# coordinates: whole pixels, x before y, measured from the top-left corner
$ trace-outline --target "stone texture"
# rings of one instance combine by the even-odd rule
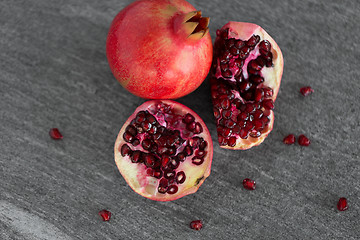
[[[156,202],[143,198],[132,191],[116,169],[113,158],[113,145],[119,129],[133,110],[144,101],[125,91],[113,77],[108,67],[105,52],[105,40],[111,19],[130,1],[90,1],[2,0],[0,4],[0,209],[0,239],[248,239],[355,239],[360,236],[359,203],[360,180],[359,147],[360,124],[358,99],[360,95],[359,69],[360,51],[359,38],[360,6],[357,1],[318,1],[314,0],[268,1],[264,0],[246,1],[195,0],[189,1],[211,18],[211,35],[215,38],[215,30],[230,20],[254,22],[264,27],[275,39],[283,51],[285,66],[282,84],[276,104],[274,129],[262,145],[246,151],[222,150],[215,141],[212,173],[197,193],[172,202]],[[206,80],[199,89],[178,101],[190,107],[202,117],[216,140],[208,83]],[[290,133],[307,135],[313,143],[307,148],[296,145],[288,146],[282,143],[282,138]],[[242,180],[247,177],[257,180],[257,190],[249,192],[242,188]],[[47,132],[54,127],[58,127],[65,137],[60,141],[51,140]],[[336,211],[337,200],[343,196],[348,198],[349,208],[346,212]],[[189,223],[195,219],[203,219],[204,228],[198,232],[189,229]],[[113,213],[110,222],[102,222],[97,212],[104,208]],[[309,84],[316,92],[305,98],[299,94],[299,88]]]

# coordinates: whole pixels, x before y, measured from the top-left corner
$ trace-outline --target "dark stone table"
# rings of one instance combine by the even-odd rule
[[[172,202],[157,202],[141,197],[129,188],[115,166],[113,158],[113,145],[119,129],[133,110],[144,101],[123,89],[110,72],[105,53],[105,42],[111,19],[131,0],[117,1],[26,0],[21,1],[1,0],[0,6],[0,239],[360,239],[359,199],[360,183],[359,145],[360,47],[359,40],[360,4],[357,0],[251,1],[191,0],[195,7],[211,18],[211,34],[214,40],[216,30],[230,20],[254,22],[264,27],[275,39],[283,51],[285,65],[282,83],[276,104],[274,129],[262,145],[246,151],[233,151],[221,149],[214,141],[214,157],[211,175],[196,193]],[[208,79],[196,91],[178,101],[190,107],[202,117],[216,141],[216,128],[213,119]],[[288,133],[305,134],[311,139],[310,147],[288,146],[281,142]],[[256,179],[258,188],[254,191],[247,191],[242,186],[242,180],[247,177]],[[53,141],[47,133],[53,127],[59,128],[65,137],[62,141]],[[339,197],[347,197],[350,208],[344,212],[337,211],[336,206]],[[199,232],[189,229],[189,222],[195,219],[203,219],[204,228]],[[104,208],[113,212],[110,222],[102,222],[97,212]],[[306,85],[312,86],[316,92],[305,98],[299,94],[299,88]]]

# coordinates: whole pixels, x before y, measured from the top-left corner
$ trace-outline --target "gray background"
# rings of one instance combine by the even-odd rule
[[[139,196],[129,188],[115,166],[113,158],[113,145],[119,129],[134,109],[144,101],[124,90],[113,77],[108,66],[105,53],[105,44],[108,28],[113,17],[131,1],[85,1],[75,0],[51,1],[43,0],[19,1],[1,0],[0,5],[0,234],[0,239],[310,239],[359,239],[359,193],[360,187],[359,140],[360,46],[359,41],[360,3],[356,1],[321,1],[315,0],[293,1],[220,1],[193,0],[189,1],[205,15],[211,17],[211,34],[214,40],[216,30],[230,20],[254,22],[264,27],[281,47],[285,61],[282,83],[276,104],[274,129],[264,143],[247,151],[222,150],[215,141],[212,173],[197,193],[172,202],[156,202]],[[209,85],[207,79],[198,90],[178,101],[190,107],[202,117],[216,141]],[[307,148],[298,145],[286,146],[281,141],[288,133],[306,134],[313,143]],[[246,176],[257,180],[257,190],[249,192],[243,189],[241,182]],[[51,140],[47,132],[53,127],[59,127],[65,138],[61,141]],[[340,213],[336,208],[337,199],[344,196],[348,198],[349,210]],[[189,229],[189,222],[195,219],[203,219],[205,228],[198,232]],[[114,214],[109,222],[102,222],[97,212],[105,207]],[[299,88],[308,84],[315,89],[315,93],[305,98],[299,94]]]

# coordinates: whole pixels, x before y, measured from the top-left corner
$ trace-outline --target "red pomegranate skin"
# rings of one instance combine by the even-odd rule
[[[115,77],[125,89],[140,97],[148,99],[175,99],[186,95],[198,88],[206,77],[211,67],[212,55],[213,51],[211,38],[208,32],[200,39],[189,39],[184,27],[181,23],[185,14],[196,10],[192,5],[184,0],[138,0],[129,5],[121,11],[117,15],[112,22],[109,31],[106,46],[106,53],[110,67]]]

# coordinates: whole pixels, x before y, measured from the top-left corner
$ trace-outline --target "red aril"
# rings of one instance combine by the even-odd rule
[[[115,161],[120,172],[130,187],[139,194],[150,199],[160,201],[169,201],[174,200],[197,191],[200,186],[210,174],[211,165],[213,153],[213,146],[210,134],[204,122],[195,112],[181,104],[170,100],[152,100],[145,103],[138,107],[135,111],[128,119],[121,129],[117,138],[114,149],[115,153]]]
[[[347,199],[343,197],[341,198],[340,198],[337,204],[337,207],[339,211],[344,211],[348,209],[347,200]]]
[[[243,181],[243,187],[248,190],[255,190],[256,188],[256,184],[255,180],[252,180],[248,178],[245,178]]]
[[[300,89],[300,93],[304,96],[307,96],[314,92],[314,90],[309,86],[305,86],[307,87],[303,87]]]
[[[103,221],[109,221],[111,217],[111,212],[107,210],[103,209],[104,210],[99,211],[99,215],[102,217]]]
[[[213,50],[212,43],[208,28],[209,18],[201,16],[201,11],[197,11],[191,4],[184,0],[139,0],[132,3],[119,12],[112,22],[108,34],[106,46],[107,57],[111,70],[116,78],[125,89],[138,96],[149,99],[174,99],[187,95],[200,86],[210,70]]]
[[[195,220],[190,223],[190,228],[196,230],[201,230],[203,226],[203,224],[201,220]]]
[[[298,141],[299,145],[304,146],[308,146],[310,145],[310,141],[305,135],[301,135],[298,137]]]
[[[294,134],[290,134],[284,138],[283,141],[284,143],[289,145],[294,144],[296,139]]]
[[[218,128],[218,139],[221,147],[231,149],[247,149],[262,143],[273,127],[274,117],[273,111],[274,107],[274,103],[279,90],[283,69],[283,57],[280,49],[276,43],[269,35],[266,31],[259,26],[251,23],[237,22],[230,22],[217,31],[217,37],[215,41],[211,83],[211,92],[213,103],[215,116]]]
[[[51,130],[50,128],[49,135],[50,135],[52,139],[58,140],[63,139],[63,137],[58,128],[52,128]]]

